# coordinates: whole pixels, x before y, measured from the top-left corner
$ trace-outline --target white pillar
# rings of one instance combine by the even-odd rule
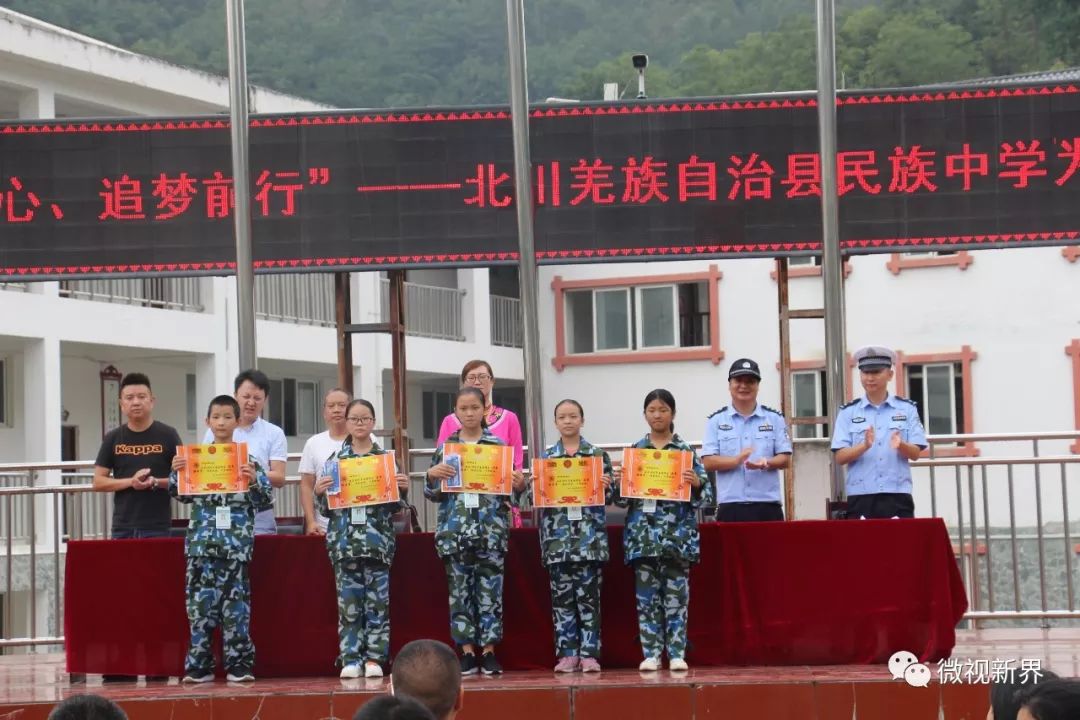
[[[457,282],[459,289],[465,289],[463,301],[463,327],[466,341],[482,346],[491,345],[490,275],[487,267],[457,270]]]
[[[30,120],[55,118],[55,94],[52,88],[44,87],[25,91],[18,97],[18,118]],[[56,296],[59,291],[59,281],[30,283],[31,292],[46,295]]]
[[[61,460],[62,408],[60,341],[57,336],[28,340],[23,353],[23,391],[24,459],[28,462],[55,462]],[[34,607],[36,622],[32,632],[36,635],[50,634],[49,624],[54,585],[37,581],[52,563],[59,532],[55,519],[53,496],[40,495],[33,502],[36,560],[35,576],[30,579],[37,591]],[[61,485],[60,471],[39,471],[33,479],[34,486]]]

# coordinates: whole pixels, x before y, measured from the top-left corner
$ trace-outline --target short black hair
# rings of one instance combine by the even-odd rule
[[[239,373],[234,380],[234,392],[238,391],[241,385],[246,381],[251,383],[263,391],[268,398],[270,394],[270,382],[268,376],[264,373],[256,369],[247,369]]]
[[[435,716],[423,705],[414,699],[404,696],[381,695],[365,703],[353,716],[353,720],[436,720]]]
[[[419,700],[439,719],[446,717],[453,709],[460,694],[461,682],[461,672],[456,653],[444,643],[429,639],[420,639],[409,642],[396,653],[392,667],[392,683],[395,694],[400,694]]]
[[[1045,679],[1021,691],[1018,695],[1018,710],[1025,707],[1035,720],[1076,720],[1080,715],[1080,680],[1056,678],[1049,680]]]
[[[1015,718],[1020,708],[1020,698],[1035,685],[1059,677],[1047,669],[1038,674],[1034,673],[1014,674],[1012,680],[993,682],[990,687],[990,704],[996,718]]]
[[[101,696],[92,694],[80,694],[69,697],[54,707],[48,716],[48,720],[127,720],[127,714],[114,702]]]
[[[146,374],[137,372],[133,372],[124,375],[121,381],[119,389],[121,393],[125,387],[135,385],[143,385],[152,390],[150,380]]]
[[[228,407],[233,410],[235,419],[239,419],[241,411],[239,403],[234,397],[227,395],[218,395],[211,400],[208,406],[207,413],[208,419],[212,413],[214,407]]]

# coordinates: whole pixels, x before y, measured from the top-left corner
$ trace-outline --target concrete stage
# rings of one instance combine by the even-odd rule
[[[1080,629],[1009,629],[1003,630],[959,631],[952,666],[962,682],[939,682],[937,664],[930,666],[935,680],[927,687],[913,687],[892,678],[886,666],[709,667],[675,675],[665,670],[651,675],[621,669],[593,675],[556,676],[548,672],[516,672],[497,677],[465,678],[466,698],[461,720],[515,720],[703,718],[789,720],[983,720],[987,709],[987,684],[963,678],[987,670],[976,660],[1030,660],[1065,676],[1080,676]],[[7,656],[0,658],[0,720],[43,720],[56,702],[72,694],[95,692],[120,702],[132,720],[156,719],[187,720],[308,720],[349,719],[364,701],[385,690],[386,680],[277,679],[239,685],[217,682],[209,685],[181,686],[175,677],[166,682],[111,683],[103,686],[100,676],[89,675],[85,683],[70,683],[61,654]]]

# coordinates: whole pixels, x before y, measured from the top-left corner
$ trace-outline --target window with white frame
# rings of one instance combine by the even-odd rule
[[[793,371],[791,375],[794,417],[823,417],[827,415],[827,388],[824,370],[817,369],[813,370]],[[820,438],[829,437],[829,429],[827,424],[795,424],[792,434],[793,438]]]
[[[565,295],[566,341],[569,353],[575,354],[708,346],[710,342],[710,309],[707,282],[697,282],[610,288],[599,288],[567,291]]]
[[[917,403],[919,415],[927,434],[953,434],[967,431],[963,426],[964,419],[963,364],[959,362],[913,364],[906,366],[907,384],[906,390],[908,397]]]
[[[292,378],[270,379],[270,396],[267,401],[265,413],[270,421],[282,428],[286,436],[303,436],[317,434],[320,412],[319,382],[311,380],[303,380]]]
[[[793,256],[788,259],[788,263],[789,267],[810,267],[821,266],[822,262],[822,255],[805,255],[803,256]]]

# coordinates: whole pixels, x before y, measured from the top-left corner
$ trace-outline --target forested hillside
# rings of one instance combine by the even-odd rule
[[[341,106],[359,107],[499,103],[506,101],[505,3],[500,0],[247,0],[248,73],[254,83]],[[814,0],[529,0],[526,4],[531,99],[554,95],[590,99],[600,98],[603,82],[634,83],[629,53],[646,52],[652,57],[648,76],[650,97],[701,95],[813,88],[814,80]],[[908,85],[1080,65],[1080,0],[838,0],[838,58],[841,83],[848,88]],[[1,5],[133,50],[220,74],[226,71],[224,3],[220,0],[0,0]]]

